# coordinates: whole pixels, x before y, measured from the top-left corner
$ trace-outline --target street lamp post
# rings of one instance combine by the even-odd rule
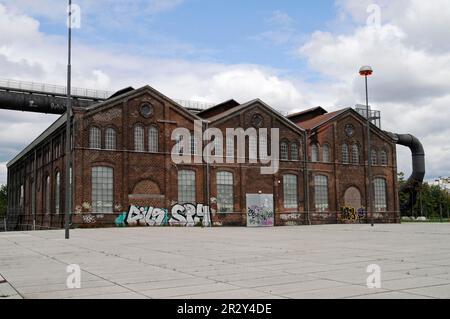
[[[65,238],[69,239],[70,222],[70,218],[72,206],[71,163],[72,154],[71,153],[72,149],[71,144],[71,115],[72,111],[71,98],[71,40],[72,18],[71,16],[72,12],[72,2],[73,1],[69,0],[68,15],[68,54],[67,77],[67,97],[66,120],[66,136],[65,173]]]
[[[368,77],[373,74],[373,69],[369,66],[362,66],[359,71],[359,74],[365,78],[366,105],[366,114],[367,122],[366,120],[367,138],[367,168],[369,183],[368,182],[367,207],[367,217],[370,213],[371,221],[371,225],[374,226],[373,211],[372,199],[373,189],[372,185],[373,183],[372,178],[371,155],[371,148],[370,125],[370,117],[371,117],[369,109],[368,94]]]

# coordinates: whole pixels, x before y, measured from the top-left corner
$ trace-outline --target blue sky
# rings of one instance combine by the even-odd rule
[[[128,11],[121,7],[102,11],[97,7],[82,6],[82,28],[74,31],[74,47],[78,41],[97,46],[105,46],[137,55],[154,56],[168,58],[187,58],[191,60],[233,64],[239,63],[264,65],[278,69],[285,74],[300,74],[312,82],[318,74],[308,69],[305,60],[295,55],[293,51],[307,40],[308,36],[317,29],[328,30],[336,14],[336,6],[333,0],[308,1],[288,0],[279,1],[233,0],[228,1],[208,0],[187,0],[181,2],[173,8],[152,13],[132,9]],[[41,31],[52,35],[66,36],[63,7],[60,7],[61,18],[38,13],[34,15],[41,24]],[[146,1],[132,1],[140,4]]]
[[[293,112],[320,105],[330,111],[364,102],[364,84],[357,71],[361,65],[371,64],[375,71],[370,81],[370,102],[374,109],[381,110],[382,128],[395,132],[415,134],[423,143],[427,154],[427,179],[450,175],[450,125],[450,89],[447,82],[450,77],[450,4],[448,0],[321,0],[317,1],[193,0],[72,0],[81,7],[81,28],[73,30],[73,86],[94,89],[115,90],[128,86],[138,87],[147,84],[173,98],[217,103],[233,98],[242,103],[258,97],[282,113]],[[0,0],[0,69],[4,78],[64,85],[66,80],[66,0]],[[0,183],[4,182],[6,174],[5,164],[55,120],[54,116],[0,110]],[[398,147],[398,168],[408,174],[411,168],[409,150]]]

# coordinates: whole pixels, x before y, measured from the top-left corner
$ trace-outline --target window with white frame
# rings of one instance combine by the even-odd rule
[[[195,137],[194,132],[191,132],[191,155],[196,155],[197,151],[197,141]]]
[[[298,208],[298,202],[297,181],[297,176],[292,174],[286,174],[284,175],[283,176],[283,187],[284,203],[284,207],[287,208]]]
[[[280,159],[283,160],[288,160],[288,143],[286,142],[281,142],[280,145]]]
[[[376,150],[372,149],[371,152],[371,165],[378,165],[378,155]]]
[[[321,175],[316,175],[314,179],[315,197],[315,207],[316,211],[318,211],[322,212],[328,210],[329,206],[328,199],[328,180],[327,176]]]
[[[291,144],[291,160],[297,161],[299,158],[299,154],[298,145],[296,143],[292,143],[294,144]]]
[[[313,144],[311,147],[311,161],[314,162],[318,162],[319,160],[319,148],[317,144]]]
[[[218,157],[222,157],[223,155],[223,143],[220,137],[216,136],[214,138],[214,155]]]
[[[323,145],[322,151],[323,155],[323,162],[330,162],[330,148],[328,144],[324,144],[326,145]]]
[[[51,199],[50,180],[50,176],[48,176],[46,177],[45,188],[45,212],[48,214],[50,214],[51,210],[51,204],[50,197]]]
[[[343,144],[342,147],[342,163],[347,164],[348,164],[350,160],[349,157],[349,148],[347,144]]]
[[[55,213],[58,214],[60,213],[60,193],[61,183],[60,176],[60,172],[57,172],[55,178]]]
[[[387,152],[385,150],[381,150],[380,153],[380,164],[384,166],[388,165],[388,161]]]
[[[149,131],[149,137],[148,135],[149,141],[149,152],[156,153],[158,152],[159,148],[159,136],[158,129],[154,126],[150,126]]]
[[[234,158],[235,150],[234,135],[230,135],[232,136],[226,136],[226,156],[229,158]]]
[[[195,171],[189,170],[180,170],[178,173],[178,204],[191,203],[196,203],[196,180]]]
[[[92,211],[96,213],[113,213],[113,169],[109,167],[97,166],[92,168]]]
[[[144,138],[144,130],[143,126],[139,125],[136,125],[134,128],[134,141],[135,151],[139,152],[143,152],[145,151]]]
[[[105,132],[105,149],[110,150],[115,150],[116,148],[116,130],[113,128],[107,128]]]
[[[249,159],[257,160],[257,138],[250,138],[249,136]]]
[[[234,186],[233,179],[233,175],[231,172],[219,171],[216,176],[217,178],[217,207],[219,213],[228,213],[233,212],[234,208],[234,196],[233,192]]]
[[[90,148],[95,149],[101,149],[101,130],[97,127],[91,127],[90,130]]]
[[[360,163],[360,160],[359,149],[358,145],[354,144],[352,146],[352,163],[356,165]]]
[[[387,209],[387,199],[386,180],[383,178],[375,178],[374,181],[374,195],[375,195],[374,199],[375,207],[375,211],[386,211]]]
[[[267,155],[269,151],[268,146],[268,139],[267,135],[260,134],[262,135],[259,136],[259,140],[260,146],[259,144],[260,150],[260,154],[262,151],[263,155],[259,154],[261,160],[267,160]]]

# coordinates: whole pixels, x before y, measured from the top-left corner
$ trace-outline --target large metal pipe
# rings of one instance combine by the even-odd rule
[[[425,165],[425,152],[422,143],[414,136],[410,134],[401,134],[386,132],[390,135],[397,144],[405,146],[410,148],[412,157],[412,172],[405,184],[398,190],[402,193],[410,193],[410,197],[402,211],[405,209],[414,205],[417,199],[417,193],[419,188],[422,184],[424,179],[426,170]]]

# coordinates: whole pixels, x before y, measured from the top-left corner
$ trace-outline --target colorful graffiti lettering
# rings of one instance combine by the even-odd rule
[[[267,226],[273,226],[274,222],[274,213],[269,208],[262,206],[253,205],[249,207],[248,208],[247,216],[248,218],[248,222],[250,225]]]
[[[128,212],[123,213],[116,218],[115,223],[118,226],[185,226],[189,227],[198,226],[205,226],[207,227],[211,225],[210,208],[201,204],[193,205],[195,204],[175,204],[171,209],[170,214],[168,209],[162,208],[131,206],[130,207]]]
[[[82,216],[82,220],[84,224],[91,224],[96,223],[96,217],[94,215],[88,214],[90,215],[84,215]]]
[[[340,220],[343,221],[355,222],[359,219],[363,218],[365,215],[365,211],[362,207],[358,209],[356,209],[352,207],[348,207],[344,206],[345,207],[341,207],[341,211]]]

